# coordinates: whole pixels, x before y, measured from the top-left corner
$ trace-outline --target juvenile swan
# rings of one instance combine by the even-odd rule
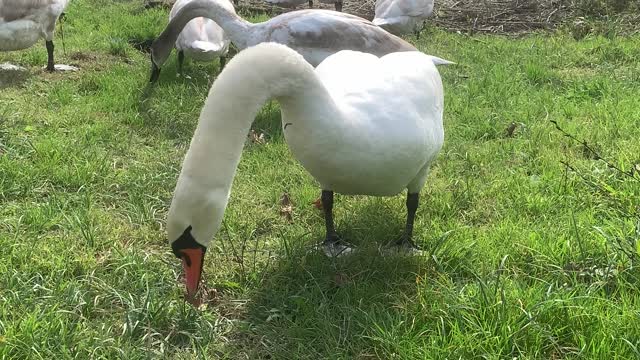
[[[434,0],[377,0],[375,6],[375,16],[372,22],[377,25],[394,34],[399,36],[405,34],[413,32],[419,37],[419,32],[423,25],[425,19],[432,15],[434,4]]]
[[[197,61],[212,61],[220,57],[221,69],[224,65],[226,60],[225,57],[228,51],[230,41],[222,29],[212,20],[200,17],[195,18],[188,22],[180,33],[174,45],[178,51],[178,70],[181,74],[185,55],[190,58]],[[171,10],[169,17],[170,20],[174,18],[181,8],[193,0],[178,0]],[[220,0],[222,4],[227,10],[236,13],[233,4],[228,0]]]
[[[193,299],[198,287],[205,251],[221,223],[246,137],[257,113],[264,103],[271,99],[280,102],[283,134],[294,156],[321,185],[326,228],[325,251],[343,250],[344,246],[334,228],[332,210],[334,193],[393,196],[408,188],[406,232],[397,246],[413,247],[412,233],[419,193],[425,182],[431,164],[443,145],[443,112],[444,100],[442,83],[435,63],[443,64],[447,61],[417,52],[394,53],[379,58],[373,55],[354,51],[342,51],[329,57],[315,69],[296,52],[281,44],[265,43],[245,50],[234,57],[213,84],[200,115],[199,121],[181,170],[167,219],[168,237],[175,255],[183,261],[188,296]]]
[[[353,50],[365,52],[380,56],[395,52],[406,51],[418,51],[414,46],[364,19],[352,15],[326,10],[302,10],[289,12],[275,17],[265,22],[254,24],[248,22],[222,6],[219,0],[195,0],[181,8],[162,33],[154,42],[151,48],[152,71],[151,82],[155,81],[159,76],[160,68],[167,58],[179,33],[190,20],[196,17],[205,17],[213,20],[223,29],[237,48],[241,50],[263,42],[274,42],[286,45],[300,53],[311,65],[316,66],[328,56],[342,50]]]
[[[53,40],[56,21],[67,5],[70,0],[0,0],[0,51],[9,51],[20,50],[28,48],[35,44],[40,38],[44,38],[48,56],[48,60],[46,70],[51,72],[55,70],[54,61],[54,47]],[[60,69],[67,69],[64,66]]]

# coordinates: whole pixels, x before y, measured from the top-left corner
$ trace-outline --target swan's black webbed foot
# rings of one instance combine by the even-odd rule
[[[408,193],[406,201],[407,213],[407,220],[404,234],[397,240],[392,242],[385,247],[385,253],[397,253],[411,255],[418,255],[422,254],[422,250],[417,246],[413,240],[413,228],[415,217],[419,202],[419,193]]]
[[[333,191],[329,190],[322,190],[321,200],[323,208],[326,228],[326,235],[325,239],[318,247],[322,249],[326,256],[331,257],[337,257],[347,255],[354,251],[353,245],[341,239],[335,231],[332,209],[333,211]]]
[[[328,235],[324,241],[318,246],[324,253],[328,257],[333,258],[348,255],[354,252],[355,250],[354,246],[340,238],[336,233]]]
[[[419,255],[423,254],[423,250],[418,247],[412,239],[406,237],[406,234],[395,241],[388,243],[385,247],[381,249],[381,252],[386,255],[392,255],[396,254],[407,255]]]

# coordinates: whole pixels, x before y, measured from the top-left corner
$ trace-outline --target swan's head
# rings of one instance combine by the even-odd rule
[[[174,42],[168,40],[168,33],[171,33],[165,30],[152,44],[150,48],[151,58],[151,71],[150,82],[155,82],[159,77],[161,66],[165,63],[171,52],[173,47]]]
[[[167,233],[173,254],[182,261],[184,271],[187,294],[187,300],[194,299],[199,287],[202,274],[205,253],[214,235],[220,227],[229,193],[229,189],[212,189],[200,185],[189,176],[181,174],[176,188],[167,219]]]
[[[189,226],[184,229],[184,232],[171,243],[172,250],[175,256],[182,260],[182,263],[185,274],[185,280],[187,291],[187,299],[194,299],[198,289],[204,262],[204,257],[207,248],[196,240],[192,234],[193,226]]]

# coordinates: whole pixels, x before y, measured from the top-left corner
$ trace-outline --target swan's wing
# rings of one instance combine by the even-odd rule
[[[49,12],[53,18],[57,18],[62,13],[68,2],[68,0],[0,0],[0,23],[8,22],[29,17],[40,14],[43,12]]]
[[[340,111],[341,133],[347,140],[340,152],[343,158],[332,160],[338,163],[337,167],[350,170],[348,174],[335,176],[346,178],[356,177],[369,183],[371,193],[392,194],[412,184],[413,189],[422,185],[425,167],[437,154],[441,148],[444,140],[443,119],[444,97],[441,79],[431,57],[417,51],[394,53],[378,58],[372,55],[349,51],[343,51],[329,57],[316,68],[316,73]],[[347,188],[343,192],[359,193],[357,189]]]
[[[368,21],[359,17],[334,11],[320,10],[300,10],[283,14],[260,25],[264,40],[284,44],[300,52],[306,49],[311,49],[331,54],[343,50],[352,50],[370,53],[380,56],[399,51],[416,51],[415,47],[402,39],[389,33]]]
[[[329,57],[315,69],[317,75],[336,102],[351,109],[372,112],[372,107],[376,107],[376,114],[375,118],[384,119],[386,113],[398,110],[424,117],[428,115],[435,118],[442,118],[443,104],[443,93],[441,79],[435,65],[442,59],[429,56],[417,51],[394,53],[379,58],[374,55],[350,51],[342,51]],[[388,113],[387,120],[394,116]]]

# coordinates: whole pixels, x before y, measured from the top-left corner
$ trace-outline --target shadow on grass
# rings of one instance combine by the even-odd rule
[[[406,308],[419,301],[419,282],[437,275],[440,267],[429,255],[436,253],[450,263],[447,268],[463,268],[466,262],[464,253],[450,254],[441,251],[447,235],[433,236],[433,240],[424,243],[425,256],[382,255],[378,248],[401,233],[405,222],[395,220],[395,215],[380,210],[379,201],[369,201],[364,207],[345,217],[341,233],[358,246],[359,251],[350,257],[331,259],[312,249],[311,245],[322,239],[315,235],[304,235],[300,238],[281,238],[281,248],[267,265],[256,270],[257,274],[247,274],[254,280],[245,280],[249,292],[247,306],[244,312],[242,325],[235,328],[229,336],[226,352],[230,354],[241,354],[253,359],[350,358],[379,357],[383,351],[376,339],[407,325],[416,314]],[[319,220],[317,226],[323,227]]]

